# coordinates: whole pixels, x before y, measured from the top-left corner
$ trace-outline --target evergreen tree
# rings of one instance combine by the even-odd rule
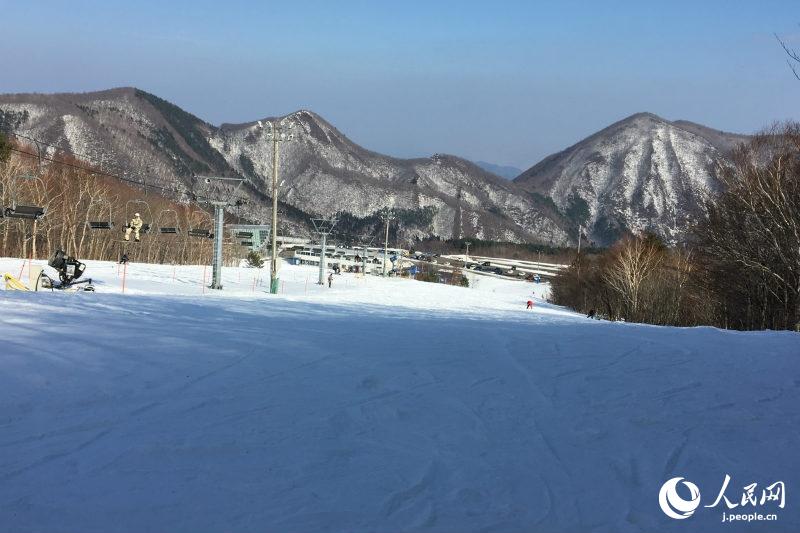
[[[260,254],[256,251],[252,250],[247,254],[246,261],[248,267],[255,268],[263,268],[264,262]]]

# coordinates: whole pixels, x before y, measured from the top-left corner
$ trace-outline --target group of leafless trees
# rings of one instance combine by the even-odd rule
[[[84,167],[81,162],[62,158],[57,162],[42,163],[36,159],[21,153],[5,140],[5,149],[0,152],[0,210],[15,205],[45,207],[45,216],[38,220],[0,217],[0,257],[46,258],[59,248],[81,259],[118,260],[124,252],[133,261],[181,264],[205,264],[211,261],[212,249],[211,239],[187,235],[190,228],[213,230],[210,214],[195,205],[172,202],[159,195],[138,190],[110,177],[106,177]],[[140,243],[122,241],[126,225],[135,212],[139,212],[145,224],[150,225],[150,231],[142,235]],[[242,250],[227,250],[226,258],[242,254]],[[103,222],[94,226],[113,226],[107,229],[92,229],[92,222]],[[175,233],[162,233],[159,228],[175,228]]]
[[[736,150],[731,164],[721,169],[722,194],[708,200],[706,217],[692,230],[688,243],[679,248],[668,248],[654,235],[633,235],[624,238],[605,252],[594,255],[579,255],[568,270],[554,280],[553,297],[556,302],[586,312],[594,309],[597,314],[609,318],[657,324],[688,325],[705,324],[737,329],[797,329],[800,322],[800,125],[787,124],[755,136],[750,143]]]
[[[669,325],[692,325],[707,322],[702,313],[703,301],[694,288],[695,261],[692,251],[686,248],[669,249],[658,237],[651,234],[625,237],[608,250],[598,254],[579,254],[570,267],[555,278],[552,284],[552,297],[555,302],[586,312],[593,310],[600,316],[613,320],[622,319],[630,321]]]

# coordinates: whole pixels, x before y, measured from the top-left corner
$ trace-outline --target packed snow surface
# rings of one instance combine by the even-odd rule
[[[223,292],[203,288],[204,268],[130,264],[124,274],[118,265],[90,261],[86,275],[95,278],[97,293],[0,293],[0,532],[334,532],[799,531],[800,336],[787,332],[740,333],[707,328],[680,329],[590,320],[543,301],[548,286],[483,277],[465,289],[407,280],[335,275],[332,288],[315,285],[316,268],[283,266],[280,295],[265,294],[267,270],[226,268]],[[745,485],[785,482],[786,508],[767,503],[756,510],[777,514],[778,521],[720,524],[723,507],[700,508],[688,520],[669,519],[659,507],[659,490],[667,479],[682,476],[699,486],[703,505],[714,503],[726,474],[732,476],[727,498],[738,504]],[[22,260],[0,258],[0,272],[21,273]]]

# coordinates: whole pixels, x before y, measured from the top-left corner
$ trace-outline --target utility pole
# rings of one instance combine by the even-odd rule
[[[469,253],[470,242],[469,241],[465,241],[466,249],[466,251],[464,263],[464,267],[466,270],[468,261]]]
[[[578,232],[578,244],[577,251],[578,255],[580,254],[581,246],[582,229],[582,225],[579,225]]]
[[[280,142],[290,141],[294,138],[292,133],[285,131],[293,129],[293,123],[285,119],[277,124],[271,120],[266,121],[269,126],[269,130],[266,134],[267,138],[272,141],[273,155],[272,182],[271,190],[272,202],[271,248],[270,281],[270,294],[277,294],[279,285],[277,266],[278,255],[277,250],[277,239],[278,225],[277,221],[278,209],[278,183],[279,161],[279,150],[278,146]],[[261,129],[264,127],[261,121],[258,121],[258,125]]]
[[[388,245],[388,239],[389,223],[393,218],[390,211],[387,211],[384,216],[385,224],[385,240],[384,247],[383,262],[382,275],[385,276],[387,275],[387,267]]]
[[[214,207],[214,236],[212,267],[212,283],[210,288],[219,290],[223,289],[221,280],[223,263],[224,213],[226,207],[234,205],[231,201],[241,185],[243,180],[239,178],[230,178],[215,176],[201,177],[207,185],[217,182],[235,182],[235,186],[228,198],[221,200],[209,200],[206,202]]]

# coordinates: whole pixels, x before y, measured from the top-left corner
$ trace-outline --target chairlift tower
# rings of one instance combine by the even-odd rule
[[[319,265],[319,276],[318,285],[324,285],[325,280],[326,258],[325,254],[326,250],[326,245],[327,235],[331,234],[337,220],[333,218],[329,219],[320,218],[318,219],[312,219],[315,230],[321,237],[321,245]]]
[[[361,242],[366,243],[363,246],[362,266],[363,274],[366,275],[367,271],[367,261],[369,245],[370,247],[375,239],[375,235],[366,234],[366,233],[361,236]],[[369,241],[366,240],[369,238]]]
[[[220,290],[222,289],[222,281],[221,281],[223,257],[224,217],[225,208],[234,205],[231,201],[244,180],[240,178],[231,178],[215,176],[204,176],[200,178],[208,185],[227,183],[234,186],[233,190],[223,199],[207,199],[206,202],[214,207],[214,238],[212,268],[212,283],[210,288]],[[218,196],[225,196],[221,194]]]
[[[277,270],[277,261],[278,257],[277,248],[277,236],[278,226],[277,222],[278,206],[278,190],[279,184],[278,180],[279,162],[279,143],[293,140],[294,136],[292,132],[293,124],[290,120],[285,119],[278,123],[271,120],[266,121],[267,128],[266,137],[272,141],[273,155],[272,182],[272,213],[271,246],[270,289],[270,294],[277,294],[278,290],[279,282]],[[258,127],[261,128],[265,127],[262,121],[258,121]]]

